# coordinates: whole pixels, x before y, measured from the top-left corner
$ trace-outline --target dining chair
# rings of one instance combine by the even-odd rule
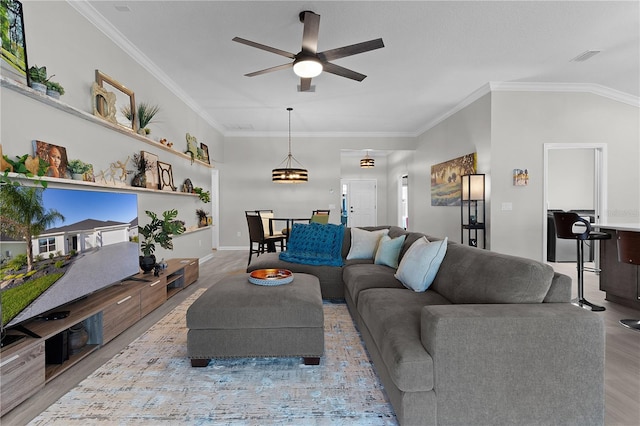
[[[254,252],[258,256],[265,252],[265,247],[267,251],[275,251],[276,243],[280,241],[280,250],[283,251],[284,247],[285,236],[281,234],[272,236],[265,234],[263,223],[263,219],[258,211],[245,211],[248,227],[250,242],[248,266],[250,263]]]
[[[640,232],[616,230],[617,239],[618,259],[619,262],[634,265],[640,265]],[[640,319],[623,319],[619,321],[621,325],[640,332]]]

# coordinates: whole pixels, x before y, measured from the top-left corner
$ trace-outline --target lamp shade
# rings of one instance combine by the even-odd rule
[[[374,168],[375,166],[375,160],[368,155],[368,150],[365,156],[365,157],[360,160],[360,167],[363,168]]]
[[[304,183],[308,182],[308,171],[303,168],[292,167],[293,160],[294,161],[299,164],[299,163],[291,153],[291,111],[294,110],[290,107],[286,109],[289,113],[289,134],[288,143],[289,149],[288,154],[282,162],[280,166],[272,170],[272,182],[277,183]]]
[[[485,174],[470,174],[468,175],[464,175],[461,177],[462,183],[462,193],[461,197],[462,201],[484,200],[485,190]]]
[[[293,69],[295,74],[302,78],[312,78],[318,76],[323,71],[323,67],[320,61],[313,57],[306,57],[294,61]]]
[[[272,170],[272,181],[276,183],[304,183],[308,182],[308,172],[306,169],[298,168],[277,168]]]

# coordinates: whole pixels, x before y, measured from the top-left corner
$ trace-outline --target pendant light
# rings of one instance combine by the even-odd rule
[[[296,168],[292,167],[292,160],[302,166],[291,154],[291,112],[294,108],[288,107],[287,110],[289,113],[288,154],[286,158],[281,162],[280,166],[284,164],[284,167],[279,167],[272,170],[272,181],[278,183],[304,183],[308,181],[308,171],[303,168]]]
[[[368,151],[367,150],[365,158],[361,159],[360,162],[360,167],[363,168],[374,168],[375,166],[375,161],[373,158],[369,157]]]

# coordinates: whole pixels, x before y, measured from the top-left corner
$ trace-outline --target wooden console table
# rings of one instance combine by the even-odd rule
[[[157,277],[151,273],[135,275],[133,280],[128,280],[111,286],[70,304],[54,309],[69,311],[69,316],[60,320],[47,321],[34,319],[26,323],[25,327],[37,334],[39,338],[27,337],[2,350],[0,362],[0,417],[5,414],[41,389],[47,383],[116,337],[165,302],[170,297],[196,281],[199,276],[199,260],[195,258],[168,259],[166,269]],[[83,324],[89,335],[88,344],[60,364],[47,363],[47,342],[79,323]]]

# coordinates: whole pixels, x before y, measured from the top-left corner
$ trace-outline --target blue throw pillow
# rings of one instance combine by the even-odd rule
[[[441,241],[429,242],[424,236],[411,245],[401,261],[395,276],[404,286],[417,292],[423,292],[427,290],[434,280],[439,269],[440,265],[446,254],[448,237]]]
[[[398,261],[399,255],[406,237],[406,235],[391,239],[388,235],[384,235],[380,241],[375,256],[374,263],[388,266],[395,269],[398,268]]]
[[[343,262],[341,254],[344,231],[344,225],[312,223],[306,224],[295,223],[292,228],[290,236],[287,243],[287,250],[280,253],[279,258],[284,261],[296,263],[315,265],[342,266]]]

